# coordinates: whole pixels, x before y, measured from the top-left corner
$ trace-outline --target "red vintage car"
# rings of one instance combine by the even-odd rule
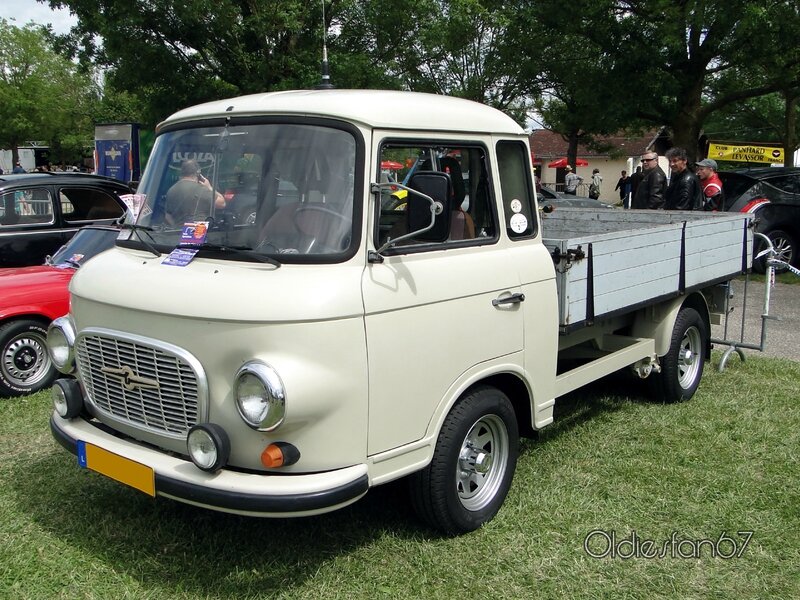
[[[47,353],[46,342],[47,327],[52,320],[67,313],[69,308],[68,285],[76,270],[89,259],[103,251],[112,247],[119,233],[119,229],[114,227],[90,226],[81,229],[42,266],[0,269],[0,397],[29,394],[49,386],[57,374]]]

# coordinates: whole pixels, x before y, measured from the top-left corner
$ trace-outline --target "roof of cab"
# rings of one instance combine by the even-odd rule
[[[215,117],[273,115],[301,115],[333,118],[361,124],[374,128],[423,130],[524,135],[523,129],[512,119],[501,111],[479,103],[459,98],[424,93],[378,90],[305,90],[264,93],[214,101],[181,110],[167,118],[158,128],[174,123]]]

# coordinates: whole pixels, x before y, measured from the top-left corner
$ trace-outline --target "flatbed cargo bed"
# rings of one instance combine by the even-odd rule
[[[729,279],[747,271],[752,265],[753,234],[750,215],[739,213],[718,213],[679,211],[559,208],[543,217],[543,242],[554,258],[559,304],[559,322],[562,333],[590,324],[597,319],[623,313]]]

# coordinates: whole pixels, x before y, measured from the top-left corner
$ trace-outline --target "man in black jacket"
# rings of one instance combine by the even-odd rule
[[[659,209],[663,207],[664,201],[664,194],[666,186],[666,176],[664,172],[658,164],[658,155],[654,152],[646,152],[641,160],[642,168],[642,177],[632,201],[631,208],[638,209]]]
[[[701,210],[703,203],[703,196],[701,184],[698,178],[688,167],[688,158],[686,152],[683,148],[674,147],[667,151],[666,156],[669,161],[671,176],[665,195],[664,210]]]

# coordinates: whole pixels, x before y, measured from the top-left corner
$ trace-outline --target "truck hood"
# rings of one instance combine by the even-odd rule
[[[68,285],[76,270],[70,267],[62,268],[51,266],[34,266],[30,267],[0,269],[0,315],[4,315],[13,307],[26,307],[32,310],[36,307],[36,312],[43,312],[40,307],[51,306],[55,303],[63,302],[65,307],[68,300]]]
[[[293,264],[276,267],[268,264],[203,258],[196,258],[185,267],[162,265],[167,256],[156,257],[145,252],[117,247],[98,256],[82,267],[70,285],[73,303],[85,299],[136,311],[206,320],[277,322],[338,319],[362,315],[361,281],[364,265],[355,263],[304,265]]]

